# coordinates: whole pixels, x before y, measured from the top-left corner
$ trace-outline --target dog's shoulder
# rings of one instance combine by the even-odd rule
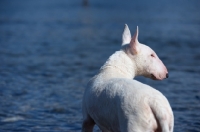
[[[117,87],[129,90],[134,89],[134,90],[141,89],[153,89],[152,87],[148,85],[143,83],[136,80],[123,78],[114,78],[107,81],[107,87],[113,88],[117,88]]]
[[[143,83],[136,80],[124,78],[113,78],[108,80],[104,80],[102,81],[98,79],[94,79],[96,78],[92,79],[88,84],[89,84],[89,87],[97,89],[103,89],[112,91],[116,91],[123,92],[123,93],[127,91],[128,92],[135,92],[143,90],[154,90],[154,88],[152,88],[152,87],[148,85]]]

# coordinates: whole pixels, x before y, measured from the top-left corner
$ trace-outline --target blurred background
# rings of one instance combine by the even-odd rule
[[[200,0],[177,0],[173,1],[167,0],[110,0],[108,1],[96,0],[17,0],[13,1],[1,0],[0,3],[0,131],[3,132],[75,132],[81,131],[81,124],[82,120],[81,105],[84,89],[88,80],[97,73],[99,69],[110,55],[121,47],[121,36],[126,22],[133,34],[139,25],[139,41],[151,47],[157,53],[168,69],[169,73],[169,78],[162,81],[154,81],[140,76],[135,79],[154,87],[163,93],[168,99],[172,107],[175,118],[175,132],[200,132],[200,7]],[[96,126],[94,131],[99,131]]]

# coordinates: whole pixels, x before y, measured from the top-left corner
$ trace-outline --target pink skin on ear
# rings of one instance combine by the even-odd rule
[[[133,54],[137,54],[139,50],[138,47],[139,47],[138,44],[139,46],[138,35],[139,34],[138,25],[135,33],[131,40],[130,45],[131,48],[133,52]]]

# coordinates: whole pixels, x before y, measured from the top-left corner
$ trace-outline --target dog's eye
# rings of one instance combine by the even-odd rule
[[[154,54],[151,54],[151,57],[154,57]]]

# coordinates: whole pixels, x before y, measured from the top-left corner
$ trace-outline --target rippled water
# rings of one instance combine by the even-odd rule
[[[155,87],[167,97],[172,107],[175,117],[175,132],[200,132],[200,11],[199,7],[200,3],[198,0],[189,1],[185,0],[178,0],[173,2],[163,0],[161,1],[154,0],[150,1],[135,1],[129,0],[125,1],[113,0],[108,1],[90,0],[88,6],[83,6],[81,0],[68,1],[64,0],[44,0],[26,1],[24,0],[12,1],[1,0],[0,3],[0,132],[7,132],[13,131],[26,132],[75,132],[81,130],[81,122],[82,118],[81,109],[81,101],[85,86],[88,80],[94,75],[105,61],[112,53],[120,48],[121,40],[121,36],[124,26],[124,22],[128,24],[133,33],[138,25],[140,30],[139,41],[148,45],[154,49],[167,67],[169,72],[169,79],[162,81],[155,81],[141,77],[137,77],[136,79]]]

